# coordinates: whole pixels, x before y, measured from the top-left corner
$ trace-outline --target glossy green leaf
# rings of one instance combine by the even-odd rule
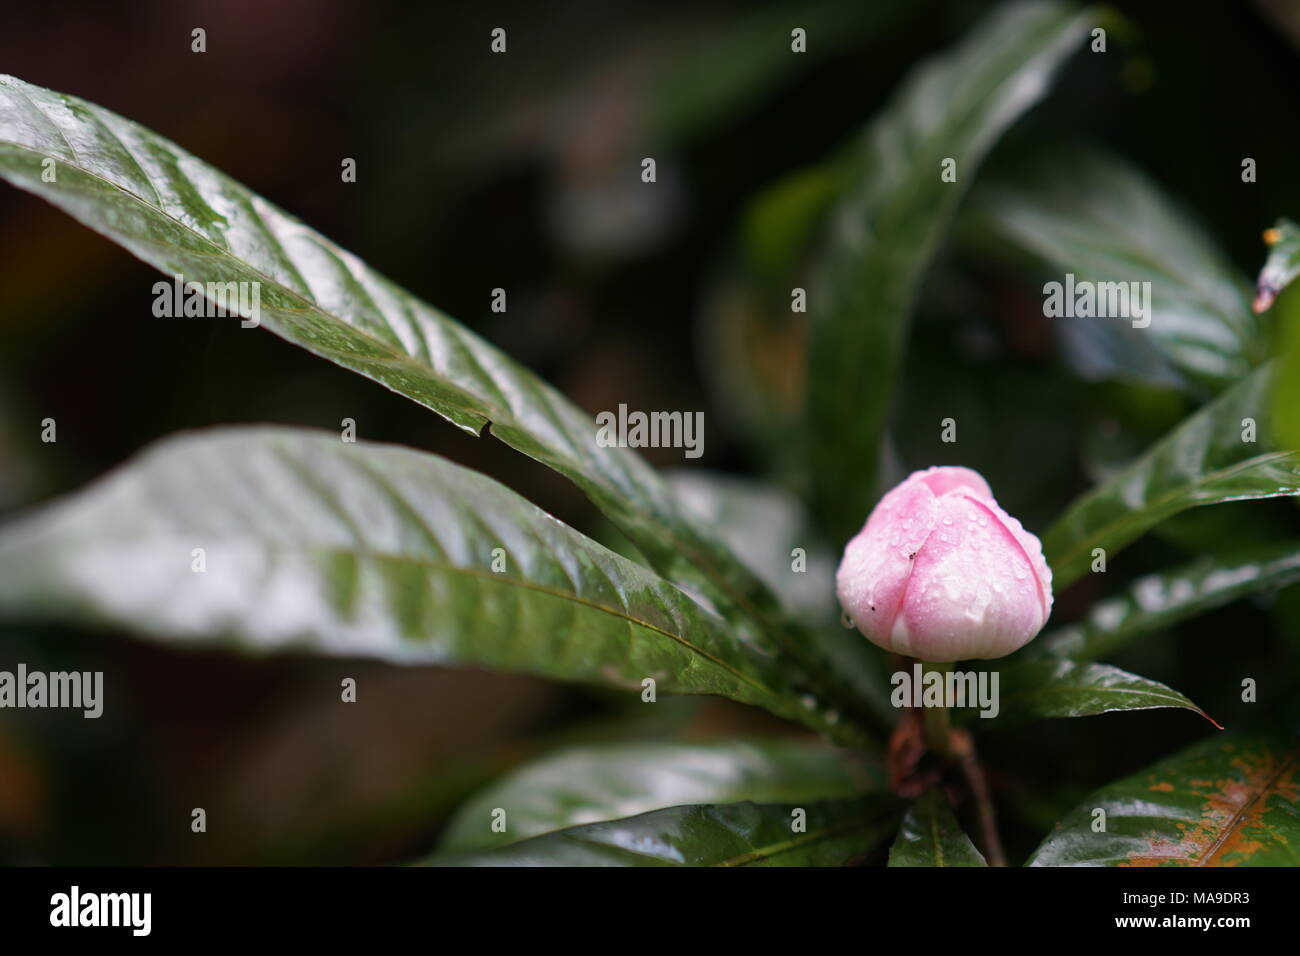
[[[1094,549],[1101,548],[1111,564],[1117,552],[1160,521],[1187,508],[1224,502],[1300,494],[1300,452],[1274,450],[1268,436],[1271,368],[1266,366],[1247,377],[1183,422],[1136,461],[1075,501],[1043,536],[1044,551],[1054,573],[1054,586],[1058,592],[1089,570]],[[1242,440],[1249,431],[1253,421],[1255,441]]]
[[[1266,232],[1266,241],[1270,248],[1269,254],[1258,276],[1256,286],[1256,298],[1253,306],[1256,312],[1262,312],[1270,307],[1279,294],[1300,275],[1300,225],[1286,218],[1281,218],[1274,227]]]
[[[1245,549],[1205,558],[1174,570],[1145,576],[1134,582],[1124,594],[1095,604],[1085,619],[1035,640],[1027,649],[1032,654],[1053,654],[1079,661],[1088,661],[1111,655],[1142,635],[1157,631],[1257,591],[1277,589],[1300,580],[1300,544],[1289,542]]]
[[[784,614],[776,598],[724,545],[688,520],[670,489],[634,451],[597,444],[595,421],[522,366],[378,274],[350,254],[164,138],[90,103],[0,76],[0,175],[53,203],[163,271],[197,282],[251,281],[260,283],[261,322],[272,331],[320,356],[372,378],[475,433],[490,422],[494,436],[575,481],[661,574],[705,596],[729,622],[738,638],[781,660],[783,673],[802,688],[825,722],[842,721],[845,727],[864,718],[857,703],[815,641]],[[46,159],[54,161],[55,183],[43,178]]]
[[[803,740],[774,739],[715,743],[640,742],[575,747],[538,759],[484,790],[462,806],[448,826],[439,845],[439,853],[491,849],[564,828],[628,817],[673,806],[745,802],[797,804],[887,790],[887,778],[882,766],[851,760],[845,753]],[[504,810],[504,832],[494,832],[494,811]]]
[[[963,191],[974,179],[981,160],[1004,130],[1044,95],[1057,68],[1082,45],[1091,17],[1059,3],[1019,3],[1001,7],[958,47],[931,60],[911,74],[883,112],[869,126],[848,174],[846,189],[829,222],[826,245],[808,293],[812,330],[807,411],[816,512],[828,536],[840,541],[860,525],[874,498],[873,476],[881,434],[888,417],[911,312],[921,278],[945,232]],[[944,160],[956,161],[956,182],[942,181]]]
[[[690,525],[659,476],[634,451],[597,445],[595,421],[530,372],[429,305],[415,298],[318,233],[161,136],[88,102],[0,75],[0,176],[56,205],[165,273],[199,283],[241,281],[260,283],[260,322],[274,333],[322,357],[375,380],[476,434],[490,422],[493,435],[573,480],[663,574],[699,587],[726,615],[734,606],[767,623],[767,634],[783,634],[775,600],[725,548]]]
[[[986,860],[962,829],[942,792],[934,788],[924,794],[908,809],[889,855],[888,865],[892,867],[978,867],[987,865]]]
[[[1197,705],[1180,693],[1159,682],[1130,673],[1110,665],[1061,659],[1050,655],[1007,662],[1000,671],[999,715],[1005,722],[1016,722],[1029,719],[1091,716],[1109,712],[1166,708],[1178,708],[1190,710],[1212,721]]]
[[[1068,814],[1030,857],[1027,866],[1300,866],[1300,744],[1294,737],[1226,735],[1202,742],[1138,774],[1101,789]],[[1097,810],[1104,811],[1104,832],[1094,832]]]
[[[47,617],[120,627],[175,642],[223,640],[254,651],[299,649],[412,663],[476,665],[609,685],[640,694],[644,678],[655,678],[658,692],[721,694],[827,729],[786,685],[778,663],[735,640],[724,621],[659,576],[587,539],[498,483],[435,457],[395,446],[341,442],[337,436],[278,427],[207,431],[161,442],[93,487],[5,529],[0,536],[0,611],[7,616]]]
[[[796,805],[743,803],[673,807],[623,819],[571,828],[479,853],[439,855],[426,862],[432,865],[455,866],[832,866],[848,864],[877,847],[891,834],[898,820],[897,802],[889,796]]]
[[[991,233],[1050,271],[1047,277],[1064,285],[1068,272],[1080,283],[1150,283],[1150,325],[1142,329],[1123,317],[1064,317],[1057,319],[1067,358],[1085,375],[1094,378],[1118,376],[1217,391],[1234,382],[1264,358],[1263,338],[1251,309],[1248,284],[1194,220],[1139,171],[1120,160],[1093,149],[1075,146],[1042,151],[1006,172],[1004,177],[980,184],[972,197],[971,214],[985,236]]]

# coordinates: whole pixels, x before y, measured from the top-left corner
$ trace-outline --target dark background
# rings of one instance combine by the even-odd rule
[[[145,2],[8,4],[0,14],[0,72],[89,99],[160,132],[280,205],[540,372],[584,408],[705,409],[707,468],[753,475],[768,465],[741,428],[708,346],[720,295],[738,275],[738,231],[749,201],[774,180],[825,157],[860,130],[917,60],[958,40],[995,4],[981,3],[528,3]],[[617,733],[707,735],[777,728],[766,716],[718,701],[664,701],[651,719],[608,695],[519,677],[351,662],[180,653],[120,636],[15,628],[0,632],[0,664],[105,670],[109,708],[98,722],[63,713],[0,713],[0,862],[390,862],[426,852],[455,802],[494,774],[558,742]],[[425,448],[498,477],[577,528],[602,533],[589,505],[567,482],[487,437],[476,440],[382,387],[236,322],[152,317],[153,270],[31,195],[0,187],[0,511],[12,513],[83,485],[157,438],[182,429],[263,421],[331,429],[354,417],[361,437]],[[1265,14],[1267,3],[1130,4],[1105,56],[1077,55],[1047,101],[1017,126],[991,163],[1033,138],[1093,139],[1136,163],[1188,207],[1248,276],[1263,262],[1260,230],[1300,208],[1296,81],[1300,26]],[[1090,479],[1083,450],[1115,430],[1140,447],[1187,411],[1182,398],[1074,383],[1053,353],[1032,288],[959,247],[946,249],[925,285],[897,414],[899,434],[953,406],[964,410],[961,462],[983,469],[1004,505],[1037,531]],[[1055,722],[987,738],[1013,860],[1081,795],[1203,735],[1206,727],[1184,712],[1151,712]],[[1217,611],[1116,663],[1146,666],[1218,715],[1240,706],[1208,660],[1228,641],[1244,673],[1263,675],[1296,655],[1287,596]],[[798,384],[798,336],[770,344],[768,375]],[[1295,523],[1294,507],[1267,503],[1236,509],[1251,522]],[[658,159],[658,201],[648,205],[638,172],[642,155]],[[1057,605],[1063,621],[1094,597],[1085,585]],[[359,704],[338,704],[339,677],[359,678]],[[809,54],[789,55],[789,29],[808,25]],[[1153,561],[1183,553],[1168,539],[1141,543]],[[209,834],[190,834],[189,809],[208,809]],[[489,30],[508,29],[508,55],[489,53]],[[1259,183],[1240,183],[1241,157],[1258,160]],[[40,444],[40,420],[58,420],[58,444]],[[937,463],[901,440],[908,468]],[[508,313],[488,310],[494,286],[508,289]],[[357,159],[358,182],[340,182],[341,158]],[[189,51],[194,26],[207,29],[207,53]],[[679,452],[647,450],[656,464],[680,464]]]

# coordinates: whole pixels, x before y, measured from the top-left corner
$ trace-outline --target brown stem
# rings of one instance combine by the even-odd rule
[[[1006,860],[997,831],[995,811],[986,777],[977,757],[973,740],[970,734],[963,730],[953,730],[950,738],[953,752],[966,779],[975,802],[981,842],[989,865],[997,867],[1006,867]]]

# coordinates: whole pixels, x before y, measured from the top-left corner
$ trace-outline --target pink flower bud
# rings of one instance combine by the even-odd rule
[[[1024,645],[1043,628],[1052,607],[1051,575],[1038,539],[997,504],[987,483],[978,473],[967,468],[946,466],[915,472],[881,499],[860,532],[848,544],[837,573],[837,591],[842,608],[866,638],[888,651],[933,662],[1002,657]]]

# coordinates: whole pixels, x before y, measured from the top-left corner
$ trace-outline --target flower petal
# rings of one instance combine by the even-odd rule
[[[888,638],[903,597],[914,559],[935,524],[938,501],[925,481],[905,481],[886,495],[872,512],[864,528],[848,544],[837,574],[837,590],[841,606],[863,633],[882,647],[889,649]]]
[[[1041,628],[1046,616],[1038,574],[1020,540],[1007,525],[1008,516],[991,500],[964,493],[947,495],[938,501],[938,523],[917,557],[891,636],[894,650],[926,660],[941,661],[1005,656],[1029,641]]]

